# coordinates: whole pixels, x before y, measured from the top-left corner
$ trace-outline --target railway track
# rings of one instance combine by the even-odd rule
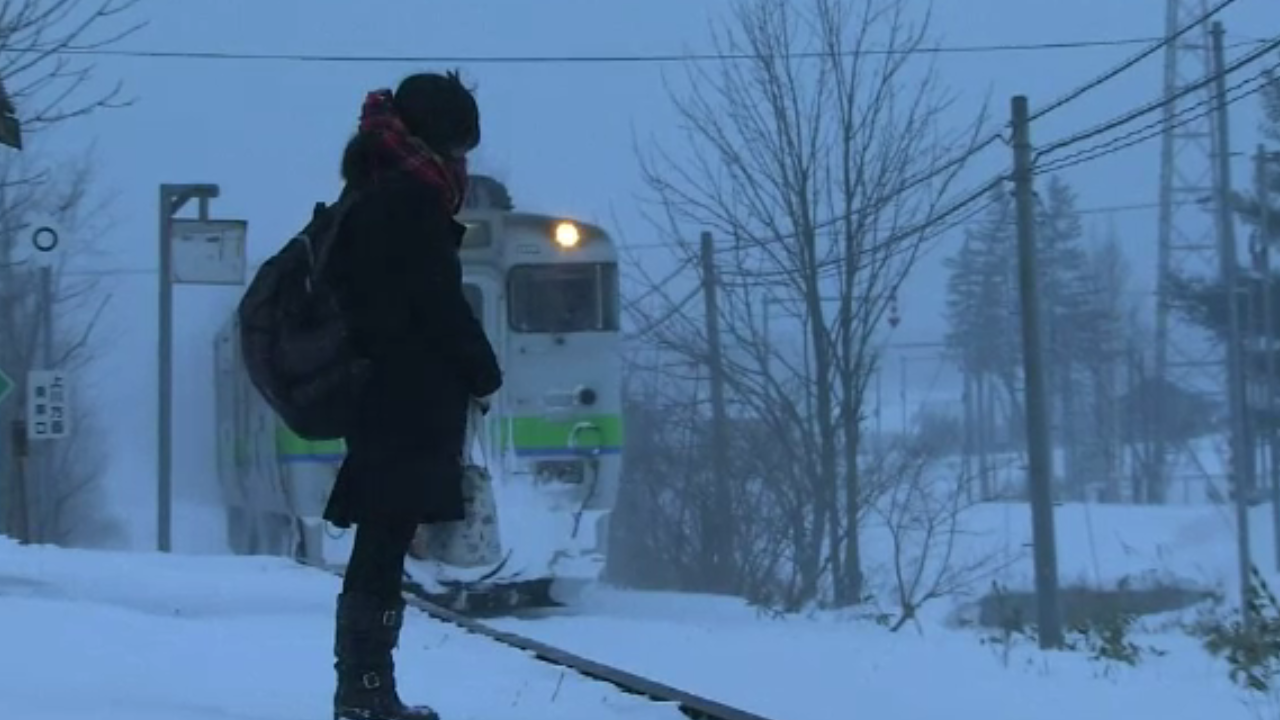
[[[703,696],[683,690],[607,664],[601,663],[521,635],[495,629],[478,620],[441,606],[423,597],[424,591],[417,584],[407,583],[405,595],[406,603],[437,620],[451,624],[469,633],[479,635],[530,655],[536,660],[571,670],[585,677],[612,685],[626,693],[647,698],[655,702],[673,704],[690,720],[773,720],[763,716],[724,704]],[[341,570],[329,566],[321,569],[341,577]]]

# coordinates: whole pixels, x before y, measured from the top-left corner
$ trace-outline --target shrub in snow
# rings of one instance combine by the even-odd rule
[[[1207,651],[1227,661],[1231,681],[1243,688],[1258,693],[1269,694],[1275,691],[1275,681],[1280,672],[1280,603],[1256,567],[1251,567],[1251,576],[1243,611],[1237,610],[1227,617],[1205,618],[1192,630],[1203,639]]]
[[[1138,616],[1129,613],[1111,612],[1095,618],[1079,620],[1069,625],[1062,651],[1087,653],[1089,659],[1105,666],[1104,674],[1109,674],[1112,667],[1117,664],[1135,667],[1147,656],[1163,656],[1166,652],[1156,647],[1138,645],[1130,638]],[[992,630],[983,636],[979,642],[998,650],[1003,664],[1008,667],[1012,649],[1019,645],[1039,645],[1038,628],[1028,620],[1028,614],[1023,604],[1013,601],[1013,596],[1001,584],[993,583],[991,592],[985,599],[997,608],[999,621]]]

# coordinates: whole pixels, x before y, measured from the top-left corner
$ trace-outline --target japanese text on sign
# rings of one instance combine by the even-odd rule
[[[29,439],[34,441],[66,438],[70,432],[69,401],[69,390],[66,375],[59,371],[38,370],[28,373],[27,394],[27,423]]]

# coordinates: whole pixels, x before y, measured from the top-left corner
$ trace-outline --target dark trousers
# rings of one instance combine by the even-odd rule
[[[357,525],[353,549],[344,578],[343,589],[345,593],[370,596],[386,601],[393,601],[400,597],[405,558],[416,531],[417,524],[383,522],[379,523],[365,523]]]

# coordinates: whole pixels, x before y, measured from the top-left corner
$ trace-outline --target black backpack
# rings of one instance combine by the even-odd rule
[[[354,192],[345,191],[335,204],[316,203],[311,221],[258,270],[237,307],[242,360],[253,385],[291,431],[306,441],[338,440],[346,436],[353,408],[367,371],[367,363],[358,357],[350,342],[347,322],[336,297],[323,280],[324,264],[338,236],[343,217],[357,198]]]

